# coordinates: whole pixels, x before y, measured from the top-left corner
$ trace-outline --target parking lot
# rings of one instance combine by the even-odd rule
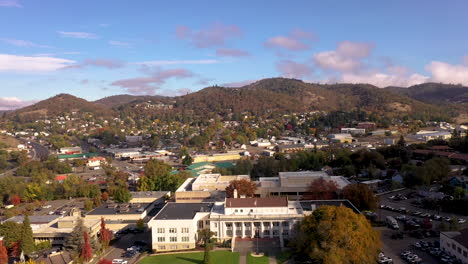
[[[139,253],[132,256],[127,255],[127,256],[124,255],[130,247],[134,246],[136,241],[143,241],[147,243],[146,248],[142,248],[141,252],[142,251],[147,248],[151,246],[151,234],[148,230],[147,232],[134,234],[132,233],[124,234],[118,239],[111,243],[110,247],[107,252],[103,257],[110,260],[119,259],[126,261],[130,264],[135,263],[138,258]]]
[[[392,258],[394,263],[409,263],[401,258],[401,253],[409,250],[418,256],[423,260],[420,263],[434,264],[439,263],[451,263],[449,262],[443,262],[427,253],[420,248],[415,247],[416,243],[421,241],[433,243],[440,239],[437,235],[440,222],[450,220],[444,218],[457,219],[461,219],[465,220],[466,217],[432,210],[427,210],[416,205],[412,202],[418,198],[414,195],[410,194],[415,192],[411,190],[405,190],[395,193],[391,193],[380,196],[380,204],[388,207],[383,209],[378,209],[377,214],[377,219],[381,221],[385,221],[387,216],[391,216],[397,219],[402,219],[404,215],[409,220],[422,225],[424,219],[432,218],[430,222],[432,225],[432,230],[437,231],[431,234],[424,232],[418,232],[411,235],[411,231],[404,231],[404,221],[398,220],[399,230],[393,230],[387,227],[380,227],[376,228],[381,234],[383,245],[382,249],[386,256]],[[406,197],[409,196],[410,198],[401,200],[389,198],[397,195]],[[467,222],[459,224],[460,229],[468,227]],[[398,239],[394,236],[398,233],[403,233],[403,238]],[[435,221],[437,215],[441,218]]]

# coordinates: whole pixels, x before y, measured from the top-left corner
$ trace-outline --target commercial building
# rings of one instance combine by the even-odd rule
[[[220,190],[224,191],[226,187],[230,184],[231,181],[245,179],[250,181],[250,176],[246,175],[231,175],[211,174],[200,174],[195,180],[192,185],[192,190],[197,191],[213,191]]]
[[[34,240],[38,244],[49,240],[52,246],[62,246],[67,238],[73,230],[79,220],[80,216],[67,216],[65,217],[57,215],[49,215],[45,216],[31,216],[29,217]],[[95,236],[99,230],[100,226],[100,218],[96,219],[83,219],[83,224],[88,230],[90,236]],[[5,222],[10,221],[18,223],[22,223],[24,219],[24,216],[16,216],[3,221]]]
[[[152,231],[152,249],[157,252],[184,250],[196,248],[197,238],[197,231],[208,227],[214,233],[214,237],[219,241],[231,240],[233,248],[238,239],[259,237],[278,241],[282,247],[290,237],[295,224],[318,207],[324,205],[346,206],[352,208],[355,212],[360,213],[348,200],[319,201],[289,201],[284,197],[268,197],[266,198],[229,198],[222,202],[210,203],[167,203],[159,213],[149,221],[148,225]]]
[[[328,139],[333,142],[346,143],[351,143],[353,140],[353,138],[351,134],[346,133],[342,133],[340,134],[332,134],[328,135]]]
[[[170,192],[164,191],[160,192],[157,191],[153,192],[132,192],[132,199],[127,203],[117,204],[119,203],[109,202],[105,203],[86,214],[85,220],[92,220],[104,218],[109,229],[113,231],[117,231],[128,227],[135,226],[137,221],[141,219],[145,219],[153,209],[162,208],[165,201],[165,197],[170,196]]]
[[[74,147],[66,147],[60,148],[59,153],[60,154],[77,154],[82,153],[82,148],[78,146]]]
[[[241,157],[238,151],[229,151],[231,152],[222,153],[208,154],[204,154],[194,155],[193,157],[193,161],[194,163],[203,162],[209,162],[226,161],[230,161],[239,160]]]
[[[329,176],[325,171],[299,171],[297,172],[279,172],[279,177],[261,177],[257,182],[256,180],[257,186],[256,195],[261,197],[276,196],[287,196],[291,199],[300,199],[306,192],[312,182],[321,178],[325,180],[335,182],[339,190],[341,190],[351,183],[343,176]]]
[[[341,128],[341,133],[347,133],[353,135],[364,135],[366,133],[366,129],[362,128]]]
[[[463,264],[468,264],[468,228],[458,231],[460,232],[440,232],[440,247],[451,255],[456,257]]]

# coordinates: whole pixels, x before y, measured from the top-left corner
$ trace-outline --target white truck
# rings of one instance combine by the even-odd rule
[[[398,230],[399,228],[399,226],[395,218],[391,216],[387,216],[386,218],[386,222],[389,227],[393,229]]]

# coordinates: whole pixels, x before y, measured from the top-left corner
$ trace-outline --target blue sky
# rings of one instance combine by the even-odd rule
[[[382,87],[391,85],[408,86],[428,81],[468,84],[468,36],[465,31],[468,26],[468,2],[464,1],[393,1],[193,1],[143,1],[103,0],[99,1],[27,0],[0,0],[0,75],[1,81],[0,110],[14,108],[61,93],[70,93],[89,100],[94,100],[114,94],[148,94],[179,95],[211,85],[237,86],[264,78],[281,76],[302,79],[309,82],[332,83],[338,82],[369,83]]]

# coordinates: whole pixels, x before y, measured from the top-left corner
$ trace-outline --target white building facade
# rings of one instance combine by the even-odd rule
[[[458,232],[440,232],[440,247],[451,255],[455,257],[460,260],[462,264],[468,264],[468,229],[464,229]]]

